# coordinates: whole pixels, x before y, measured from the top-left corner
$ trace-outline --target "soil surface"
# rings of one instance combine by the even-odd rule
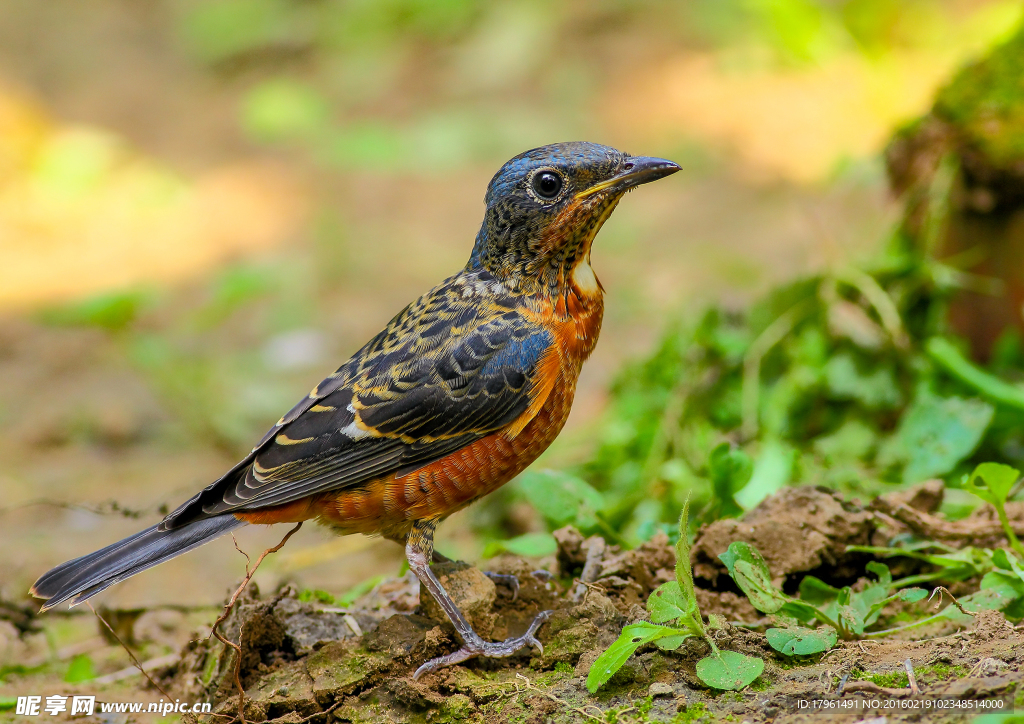
[[[845,553],[849,544],[881,544],[910,529],[892,512],[904,510],[951,526],[933,513],[942,491],[929,483],[911,492],[873,501],[870,508],[819,488],[787,488],[739,520],[720,520],[701,529],[691,552],[702,613],[723,615],[730,623],[713,633],[720,647],[765,659],[764,674],[740,692],[719,692],[705,687],[695,674],[695,663],[707,654],[707,644],[693,639],[672,653],[643,647],[597,695],[588,694],[584,681],[592,663],[628,623],[648,618],[643,602],[655,587],[673,578],[674,551],[663,534],[629,552],[566,528],[556,532],[560,550],[549,576],[535,574],[527,561],[507,556],[489,561],[492,571],[517,575],[521,585],[518,597],[464,562],[435,565],[438,576],[479,633],[496,641],[522,632],[540,610],[554,611],[538,634],[545,651],[523,651],[507,660],[475,660],[413,680],[412,674],[424,660],[453,651],[459,644],[452,628],[412,575],[386,581],[347,609],[304,601],[288,586],[268,596],[249,586],[220,630],[242,649],[237,682],[235,652],[203,632],[184,649],[181,660],[161,673],[164,687],[184,700],[212,700],[215,713],[238,716],[238,684],[245,690],[244,715],[248,721],[414,722],[753,721],[859,721],[885,715],[888,721],[970,721],[980,707],[1019,704],[1024,676],[1024,630],[992,611],[904,633],[905,640],[886,638],[841,643],[824,655],[791,659],[770,649],[759,625],[766,623],[734,586],[717,557],[735,539],[757,544],[778,582],[788,589],[809,572],[835,585],[855,584],[864,571],[865,556]],[[933,612],[934,603],[923,602],[883,615],[922,618]],[[986,530],[991,521],[982,514],[958,523],[962,530]],[[905,665],[909,659],[920,693],[909,688]],[[1011,510],[1016,523],[1024,518],[1024,505]],[[949,708],[935,708],[938,700],[952,702]]]

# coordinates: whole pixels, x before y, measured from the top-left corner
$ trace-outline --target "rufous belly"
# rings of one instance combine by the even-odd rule
[[[496,433],[481,439],[437,461],[401,477],[391,476],[371,481],[352,488],[317,496],[286,505],[234,515],[249,523],[266,524],[315,519],[342,534],[359,533],[382,536],[398,540],[403,539],[415,520],[444,518],[497,489],[523,471],[548,447],[561,430],[569,414],[575,389],[575,374],[568,380],[562,374],[541,409],[518,435],[510,439],[505,433]]]

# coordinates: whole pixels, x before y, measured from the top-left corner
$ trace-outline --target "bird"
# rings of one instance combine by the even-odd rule
[[[486,641],[474,631],[429,566],[444,557],[434,551],[434,532],[440,521],[499,488],[529,466],[556,438],[569,415],[582,365],[595,348],[602,323],[604,290],[590,263],[594,238],[627,191],[677,172],[681,166],[662,158],[630,155],[604,145],[578,141],[547,145],[523,152],[504,164],[487,185],[483,220],[467,265],[400,311],[387,326],[274,424],[244,459],[153,526],[102,549],[57,566],[37,579],[29,593],[46,601],[40,610],[81,603],[115,584],[247,524],[295,523],[312,519],[342,535],[357,533],[379,536],[403,544],[410,568],[449,618],[463,644],[455,652],[424,662],[414,677],[479,656],[501,659],[529,646],[543,650],[535,635],[551,613],[540,612],[524,634],[498,642]]]

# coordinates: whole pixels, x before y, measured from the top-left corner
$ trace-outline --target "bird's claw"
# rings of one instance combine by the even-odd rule
[[[512,592],[512,601],[517,600],[520,590],[520,583],[518,577],[513,574],[502,574],[484,570],[483,574],[497,584],[503,585],[509,588]],[[537,570],[530,572],[532,576],[547,583],[554,578],[553,574],[545,570]]]
[[[413,675],[414,681],[425,673],[430,673],[475,657],[501,658],[509,656],[526,647],[536,647],[543,657],[543,646],[535,635],[537,631],[550,617],[553,611],[543,611],[535,617],[527,631],[520,636],[507,639],[501,642],[486,642],[474,633],[461,648],[450,654],[429,660],[419,667]]]

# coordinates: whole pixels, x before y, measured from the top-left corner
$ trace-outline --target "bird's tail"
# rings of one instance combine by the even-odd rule
[[[67,601],[73,606],[88,599],[112,585],[165,561],[187,552],[216,538],[245,523],[230,514],[193,522],[176,529],[162,531],[154,526],[93,553],[61,564],[40,577],[29,590],[34,596],[47,600],[41,610],[47,610]]]

